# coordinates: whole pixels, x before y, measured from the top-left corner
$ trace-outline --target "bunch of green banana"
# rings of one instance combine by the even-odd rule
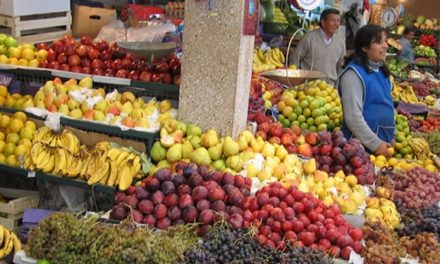
[[[280,8],[275,7],[273,10],[274,12],[274,17],[272,21],[273,22],[284,24],[288,24],[288,22],[283,12]]]
[[[4,227],[4,226],[0,225],[0,259],[4,259],[6,257],[14,250],[14,254],[22,249],[22,246],[20,241],[14,232],[11,231]]]
[[[284,67],[285,59],[284,54],[279,50],[281,49],[277,48],[270,49],[264,52],[260,49],[258,49],[258,48],[254,50],[253,61],[253,72],[257,73]]]
[[[33,140],[33,142],[41,142],[46,144],[52,147],[62,147],[68,150],[71,154],[75,154],[79,151],[80,143],[78,137],[69,130],[65,129],[60,133],[53,132],[50,128],[46,127],[40,127],[35,133]]]

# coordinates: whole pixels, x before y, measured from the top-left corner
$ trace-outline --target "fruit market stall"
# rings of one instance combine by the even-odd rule
[[[0,172],[10,179],[13,172],[28,181],[49,182],[72,187],[75,199],[94,200],[94,206],[81,207],[71,198],[71,206],[48,208],[56,211],[68,208],[71,212],[51,212],[42,219],[26,218],[30,207],[45,208],[44,203],[34,204],[35,196],[23,195],[12,196],[0,187],[0,193],[6,198],[0,200],[0,216],[13,222],[12,226],[0,225],[0,258],[17,263],[72,263],[361,263],[367,264],[408,263],[440,264],[440,163],[439,152],[440,120],[438,99],[440,86],[439,76],[391,57],[387,62],[394,76],[392,96],[395,103],[395,139],[391,157],[370,154],[357,138],[346,139],[340,129],[343,115],[338,91],[319,76],[290,85],[266,78],[267,71],[284,68],[286,60],[281,48],[255,49],[247,113],[248,129],[240,131],[236,138],[213,128],[202,129],[203,124],[185,122],[177,116],[180,76],[180,59],[174,54],[149,63],[117,45],[82,37],[79,41],[67,36],[51,43],[39,45],[16,44],[0,39],[7,50],[0,60],[0,93]],[[267,13],[263,27],[281,31],[286,23],[296,18],[262,0],[265,10],[273,8],[273,19]],[[420,37],[414,51],[427,58],[433,50],[419,45],[431,46],[432,37]],[[96,204],[98,192],[107,194],[107,204]],[[179,4],[168,4],[167,13],[181,12]],[[13,211],[1,211],[13,205],[19,209]],[[42,68],[32,67],[31,60]],[[33,223],[30,232],[27,220]],[[286,30],[296,30],[289,24]]]

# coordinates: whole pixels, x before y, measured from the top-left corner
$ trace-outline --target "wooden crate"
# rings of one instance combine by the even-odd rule
[[[71,34],[71,26],[72,22],[71,11],[63,12],[43,14],[13,17],[4,15],[0,15],[0,19],[1,33],[11,34],[20,43],[31,43],[48,42],[62,37],[67,34]]]
[[[38,192],[22,190],[4,188],[0,188],[0,193],[4,198],[12,199],[6,203],[0,203],[0,214],[2,215],[0,218],[0,224],[11,230],[16,231],[19,226],[21,222],[25,209],[35,207],[38,205],[39,200],[39,196]]]

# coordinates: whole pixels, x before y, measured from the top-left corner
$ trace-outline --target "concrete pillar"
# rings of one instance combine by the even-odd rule
[[[205,128],[214,128],[222,135],[237,136],[239,132],[245,129],[246,125],[254,43],[254,36],[242,35],[244,11],[244,0],[186,0],[185,5],[185,28],[183,42],[182,78],[180,92],[178,118],[184,121],[197,124]],[[211,10],[208,6],[211,1]]]

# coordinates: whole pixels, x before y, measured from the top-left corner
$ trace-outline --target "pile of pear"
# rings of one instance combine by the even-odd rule
[[[79,139],[73,132],[66,129],[61,132],[57,133],[46,127],[41,127],[35,133],[30,151],[24,157],[22,163],[22,167],[29,170],[42,172],[60,176],[79,179],[87,182],[88,185],[92,185],[99,184],[113,187],[118,186],[119,190],[123,191],[133,184],[134,179],[142,179],[145,175],[142,169],[143,160],[140,153],[124,147],[114,145],[107,141],[102,141],[91,147],[85,145],[81,145]]]
[[[303,175],[303,165],[299,158],[294,154],[289,154],[283,145],[279,144],[274,144],[264,140],[260,137],[254,136],[252,132],[246,130],[241,132],[236,140],[229,136],[220,137],[215,129],[210,129],[203,131],[199,126],[192,124],[188,124],[169,118],[161,122],[160,139],[154,143],[149,155],[157,164],[155,169],[159,169],[165,167],[171,167],[173,163],[180,161],[191,162],[224,172],[229,172],[233,174],[239,173],[261,183],[265,183],[286,179],[295,179]]]
[[[0,91],[0,106],[4,106],[21,110],[32,108],[38,108],[70,118],[97,122],[111,125],[122,126],[144,130],[150,130],[157,131],[160,126],[160,120],[176,116],[176,111],[169,100],[158,101],[154,98],[146,101],[141,97],[137,97],[134,93],[127,91],[121,93],[116,90],[108,92],[102,88],[94,88],[93,80],[89,76],[79,80],[71,79],[64,82],[59,78],[48,81],[38,90],[34,96],[15,94],[11,95]]]
[[[385,224],[392,229],[399,227],[400,223],[400,216],[397,210],[395,203],[387,198],[381,197],[372,197],[367,199],[367,207],[364,213],[366,220],[375,221],[380,221]]]
[[[318,170],[316,170],[315,159],[311,159],[305,163],[304,168],[305,175],[295,183],[300,191],[305,192],[310,192],[323,201],[328,206],[332,204],[337,204],[343,214],[359,215],[362,214],[365,207],[368,194],[368,190],[358,183],[356,176],[352,175],[345,175],[343,171],[339,171],[333,176],[329,176],[327,172]]]

